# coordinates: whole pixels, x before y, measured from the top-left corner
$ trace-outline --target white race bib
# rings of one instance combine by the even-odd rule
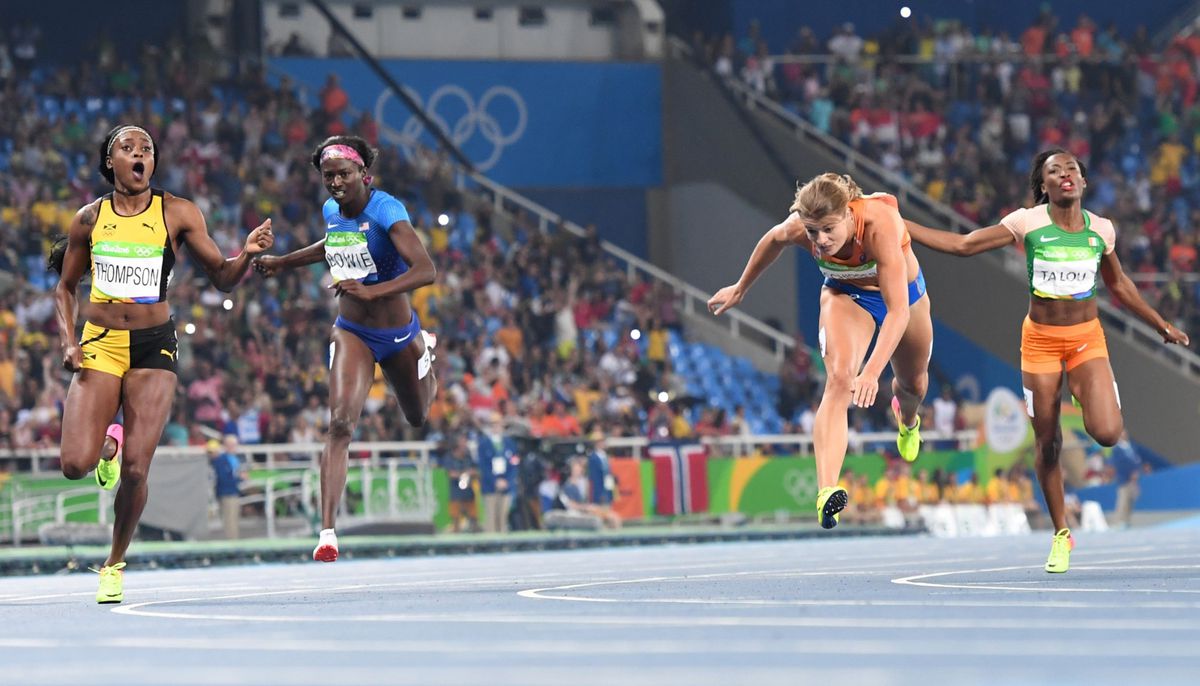
[[[156,299],[161,295],[163,263],[163,247],[132,243],[106,241],[95,244],[92,249],[93,275],[93,288],[107,297],[126,299]]]
[[[1035,292],[1051,296],[1070,297],[1091,292],[1095,286],[1097,263],[1095,259],[1060,261],[1044,260],[1034,257],[1031,284]]]
[[[327,234],[325,246],[326,260],[335,281],[351,279],[359,280],[377,273],[377,269],[369,250],[366,235],[358,232],[339,231]]]

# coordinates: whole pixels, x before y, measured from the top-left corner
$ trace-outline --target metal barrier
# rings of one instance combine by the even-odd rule
[[[348,527],[362,521],[379,521],[432,523],[437,510],[437,500],[433,488],[430,452],[437,444],[428,441],[356,442],[350,445],[350,471],[363,490],[362,512],[352,512],[347,509],[348,498],[343,497],[339,521]],[[318,460],[324,444],[273,444],[240,446],[236,450],[249,470],[266,469],[273,473],[250,479],[243,483],[242,505],[262,505],[267,537],[279,536],[277,507],[284,502],[285,509],[295,503],[308,524],[319,520]],[[94,513],[98,523],[105,524],[110,520],[112,494],[92,487],[72,487],[63,479],[64,489],[41,493],[27,493],[18,481],[5,488],[5,517],[0,520],[0,540],[10,540],[15,545],[32,536],[43,523],[65,523],[69,516],[80,513]],[[62,479],[45,470],[45,463],[58,457],[55,449],[38,449],[24,452],[8,451],[3,457],[27,465],[31,474],[45,475],[46,480]],[[206,455],[202,447],[159,447],[155,460],[159,461]]]

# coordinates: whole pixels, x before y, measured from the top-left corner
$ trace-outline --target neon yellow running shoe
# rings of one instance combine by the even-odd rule
[[[905,461],[911,463],[917,459],[919,453],[921,441],[920,433],[920,415],[916,415],[916,424],[910,428],[905,425],[901,416],[899,401],[894,395],[891,404],[899,428],[897,442],[898,451]]]
[[[839,514],[846,506],[848,502],[848,492],[842,487],[826,487],[819,490],[816,502],[819,523],[822,528],[829,529],[836,527],[840,519]]]
[[[96,597],[96,601],[101,604],[118,603],[123,601],[123,570],[126,565],[124,561],[111,566],[104,566],[99,569],[92,569],[100,574],[99,588]]]
[[[101,458],[94,471],[96,482],[103,490],[113,490],[120,476],[120,464],[121,450],[123,446],[123,427],[119,424],[111,424],[106,431],[106,438],[112,438],[116,445],[116,450],[110,459]]]
[[[1047,573],[1064,573],[1068,571],[1071,551],[1075,545],[1069,529],[1063,528],[1054,535],[1050,554],[1044,568]]]

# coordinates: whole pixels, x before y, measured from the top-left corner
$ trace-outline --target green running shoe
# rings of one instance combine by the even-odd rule
[[[99,569],[92,569],[100,574],[100,582],[96,597],[96,602],[101,604],[118,603],[123,602],[123,569],[127,566],[124,561],[111,566],[104,566]]]
[[[1071,551],[1075,545],[1069,529],[1065,528],[1058,531],[1052,539],[1052,548],[1044,569],[1049,573],[1064,573],[1068,571]]]
[[[902,458],[907,462],[912,463],[917,459],[919,453],[921,441],[920,432],[920,415],[916,415],[916,423],[912,428],[906,427],[901,417],[900,405],[898,399],[893,396],[891,405],[896,417],[899,429],[897,441],[898,450]]]
[[[836,527],[839,521],[839,514],[846,506],[848,502],[848,493],[843,487],[828,487],[820,489],[816,503],[819,524],[822,528],[829,529]]]
[[[121,450],[123,446],[123,427],[119,424],[111,424],[106,431],[106,438],[112,438],[116,444],[116,450],[110,459],[101,458],[94,471],[96,481],[99,487],[105,490],[113,490],[120,476],[120,464]]]

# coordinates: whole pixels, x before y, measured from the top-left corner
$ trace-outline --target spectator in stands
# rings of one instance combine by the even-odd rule
[[[985,504],[998,504],[1010,502],[1009,497],[1009,484],[1003,468],[996,468],[985,489],[984,500]]]
[[[1148,465],[1141,459],[1129,438],[1127,433],[1123,433],[1119,442],[1112,448],[1111,459],[1117,491],[1116,506],[1114,516],[1117,527],[1124,529],[1130,526],[1133,510],[1140,493],[1140,475]]]
[[[592,501],[594,489],[603,488],[603,483],[598,486],[589,480],[587,458],[580,456],[574,456],[568,462],[568,475],[561,487],[560,498],[567,510],[598,517],[606,527],[615,529],[620,528],[622,523],[620,516],[612,509],[610,503],[600,503]]]
[[[508,531],[508,514],[519,461],[517,447],[513,439],[505,434],[503,415],[497,411],[491,411],[484,429],[477,438],[477,467],[480,478],[480,490],[484,511],[482,528],[485,533],[503,533]]]
[[[450,439],[451,447],[446,451],[441,461],[441,466],[446,472],[449,482],[449,515],[451,522],[451,531],[460,532],[465,530],[474,531],[479,529],[475,489],[473,483],[478,475],[476,460],[471,457],[467,434],[460,433]]]
[[[948,384],[943,384],[939,397],[935,398],[932,404],[933,422],[935,431],[942,436],[948,436],[938,442],[943,449],[952,449],[957,447],[951,436],[957,430],[958,404],[954,397],[953,388]]]
[[[794,335],[796,344],[784,359],[779,371],[780,382],[779,411],[780,416],[789,419],[794,417],[798,408],[807,406],[813,397],[816,385],[814,362],[812,352],[805,343],[802,333],[798,331]]]
[[[225,539],[232,540],[239,538],[240,532],[240,508],[241,483],[246,477],[247,473],[236,451],[238,443],[236,436],[225,434],[223,442],[215,439],[208,440],[206,448],[215,477],[215,492]]]

